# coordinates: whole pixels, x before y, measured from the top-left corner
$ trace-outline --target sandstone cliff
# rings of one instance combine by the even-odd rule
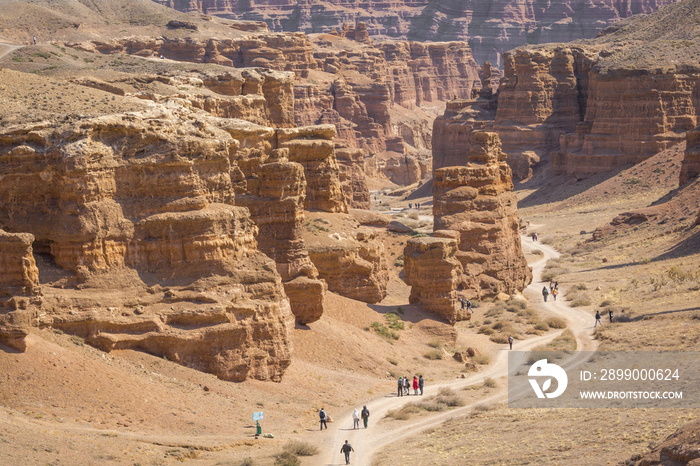
[[[421,237],[423,238],[413,238],[408,241],[404,250],[404,281],[411,286],[410,303],[420,303],[424,309],[445,319],[453,324],[459,321],[471,319],[471,315],[466,309],[462,309],[458,299],[460,295],[459,291],[468,287],[462,264],[455,256],[458,252],[457,243],[457,238]]]
[[[179,110],[156,109],[146,114],[113,115],[81,121],[79,125],[36,125],[7,129],[0,137],[3,185],[0,195],[5,206],[0,217],[2,228],[32,233],[36,252],[49,255],[57,266],[76,273],[79,281],[135,269],[146,281],[207,294],[204,303],[211,303],[211,312],[200,307],[154,305],[138,312],[113,314],[107,297],[96,302],[87,298],[79,307],[80,311],[68,313],[59,306],[48,306],[40,324],[57,326],[82,336],[89,342],[104,349],[137,348],[164,356],[228,380],[243,380],[247,377],[279,380],[290,360],[290,333],[293,319],[276,264],[259,251],[256,239],[258,228],[251,220],[248,209],[235,205],[235,191],[246,181],[232,154],[238,143],[230,135],[198,116]]]
[[[331,220],[327,214],[310,212],[307,218],[304,238],[308,246],[311,259],[319,272],[319,276],[327,282],[329,289],[343,296],[369,303],[376,303],[386,297],[389,277],[383,242],[377,236],[376,230],[366,227],[359,227],[358,223],[350,216],[334,216]]]
[[[686,141],[686,150],[684,159],[682,163],[679,182],[683,185],[700,175],[700,128],[696,128],[687,132]]]
[[[694,0],[672,5],[650,16],[631,19],[607,29],[596,39],[572,43],[524,47],[504,55],[505,77],[501,84],[494,130],[501,136],[505,149],[517,156],[523,147],[533,147],[541,156],[551,153],[554,173],[583,175],[610,171],[627,164],[636,163],[683,140],[685,132],[697,126],[697,118],[700,101],[696,90],[700,79],[700,70],[693,56],[700,48],[697,38],[699,2]]]
[[[464,149],[461,164],[436,169],[434,173],[434,230],[453,230],[459,233],[457,258],[462,264],[466,278],[467,293],[474,297],[493,296],[501,292],[512,293],[522,290],[530,281],[532,276],[521,249],[515,196],[512,192],[511,170],[508,166],[497,133],[476,132],[471,135],[472,144]]]

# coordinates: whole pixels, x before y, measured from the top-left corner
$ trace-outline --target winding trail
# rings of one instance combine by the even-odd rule
[[[378,423],[387,413],[415,400],[414,396],[398,397],[393,393],[366,403],[371,414],[369,428],[356,430],[350,429],[353,424],[351,411],[346,412],[332,425],[337,428],[322,432],[314,432],[312,443],[318,445],[321,453],[318,457],[313,457],[313,464],[326,465],[345,465],[340,448],[346,439],[354,446],[355,452],[351,454],[351,463],[364,466],[371,464],[373,456],[386,446],[408,437],[416,435],[425,430],[436,427],[449,419],[463,415],[478,405],[504,402],[508,400],[506,383],[500,383],[497,391],[490,393],[488,397],[474,401],[463,407],[436,414],[398,423]],[[576,337],[578,351],[594,351],[598,344],[592,338],[594,319],[586,312],[569,306],[564,299],[543,303],[541,292],[541,276],[547,261],[559,257],[559,253],[553,248],[538,242],[534,242],[523,236],[521,239],[524,251],[537,249],[543,252],[542,258],[530,264],[533,268],[533,281],[523,292],[531,306],[539,310],[552,312],[567,320],[568,327]],[[483,383],[486,378],[505,378],[508,374],[507,356],[509,351],[504,348],[493,359],[493,363],[483,371],[461,379],[426,386],[428,394],[435,393],[442,387],[458,390],[469,386]],[[551,341],[563,332],[559,331],[513,343],[513,350],[526,351]],[[565,366],[574,366],[581,358],[574,357],[566,361]],[[565,294],[562,288],[561,297]],[[325,437],[319,440],[319,435]]]
[[[12,44],[8,43],[0,42],[0,59],[6,55],[19,48],[25,47],[23,46],[25,45]]]

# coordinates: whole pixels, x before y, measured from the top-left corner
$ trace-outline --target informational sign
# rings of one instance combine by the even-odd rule
[[[254,412],[252,415],[252,420],[254,421],[258,421],[263,420],[263,413],[262,411],[260,412]]]

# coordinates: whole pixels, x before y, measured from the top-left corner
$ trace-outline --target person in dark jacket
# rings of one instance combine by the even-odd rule
[[[420,395],[423,395],[424,385],[424,380],[422,375],[420,375],[419,378],[418,382],[420,391]]]
[[[327,430],[327,419],[328,417],[323,407],[319,412],[320,426],[320,430],[323,430],[324,426]]]
[[[353,447],[348,443],[348,440],[345,440],[345,444],[341,447],[341,453],[344,453],[345,457],[346,465],[351,463],[350,462],[350,452],[354,451]]]
[[[369,427],[368,426],[368,421],[370,414],[369,410],[368,409],[365,404],[361,412],[361,417],[363,421],[364,427],[365,428]]]

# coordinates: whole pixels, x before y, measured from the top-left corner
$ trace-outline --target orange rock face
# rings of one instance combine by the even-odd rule
[[[462,309],[458,300],[459,290],[467,285],[463,267],[456,255],[458,251],[457,240],[453,238],[422,237],[409,239],[404,250],[404,281],[411,286],[410,303],[419,303],[428,311],[445,319],[453,324],[459,321],[471,319],[471,315],[466,309]]]
[[[0,218],[3,228],[31,232],[39,253],[50,254],[58,267],[77,272],[79,281],[104,280],[137,272],[143,280],[170,288],[169,292],[152,291],[161,299],[145,300],[146,305],[134,311],[133,301],[88,295],[75,297],[73,313],[49,299],[40,325],[51,325],[82,336],[90,343],[104,349],[136,348],[164,356],[194,368],[211,372],[227,380],[243,380],[247,377],[279,380],[290,361],[290,333],[294,321],[281,279],[272,260],[259,251],[256,239],[258,229],[246,208],[235,205],[235,192],[245,185],[245,177],[232,156],[239,142],[200,115],[163,109],[144,114],[114,115],[84,120],[78,125],[37,125],[7,130],[0,139],[3,183],[0,195],[5,207]]]
[[[700,128],[696,128],[687,132],[686,139],[686,150],[684,159],[682,163],[680,175],[680,184],[683,185],[700,175]],[[700,220],[700,214],[698,218]]]
[[[459,233],[457,258],[462,264],[466,277],[467,293],[475,297],[492,296],[502,292],[513,293],[522,290],[531,280],[532,276],[521,249],[518,231],[517,202],[512,190],[511,170],[508,166],[497,133],[476,132],[471,135],[472,145],[466,148],[462,165],[439,168],[434,171],[434,230],[453,230]]]
[[[326,214],[311,212],[307,218],[307,227],[304,235],[311,259],[319,272],[319,277],[326,281],[329,289],[343,296],[369,303],[376,303],[386,297],[389,278],[383,242],[378,238],[375,231],[366,227],[359,227],[356,221],[350,216],[334,216],[331,222]]]

